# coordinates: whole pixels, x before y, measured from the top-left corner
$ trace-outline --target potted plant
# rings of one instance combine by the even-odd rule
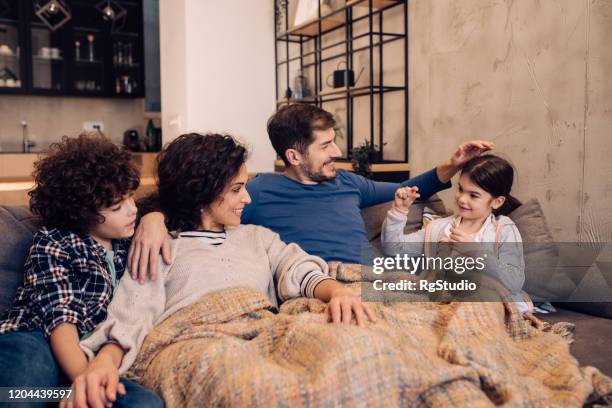
[[[373,163],[380,162],[382,159],[382,153],[379,149],[378,145],[372,144],[367,140],[360,145],[352,149],[351,158],[352,167],[354,172],[367,178],[372,178],[371,165]],[[387,144],[384,142],[383,146]]]

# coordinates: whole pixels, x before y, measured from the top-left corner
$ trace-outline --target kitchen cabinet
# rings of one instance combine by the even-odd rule
[[[21,0],[3,0],[0,9],[0,93],[11,93],[37,95],[88,96],[127,98],[144,97],[144,62],[142,0],[112,0],[126,12],[124,19],[114,25],[104,19],[101,11],[95,7],[99,1],[77,0],[63,0],[71,14],[69,21],[53,32],[36,14],[34,2]]]

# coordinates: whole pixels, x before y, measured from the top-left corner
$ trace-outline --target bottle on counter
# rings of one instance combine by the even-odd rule
[[[149,119],[146,129],[146,143],[147,151],[156,151],[157,147],[156,145],[155,134],[155,128],[152,119]]]

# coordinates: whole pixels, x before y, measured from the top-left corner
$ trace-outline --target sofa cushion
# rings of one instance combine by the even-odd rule
[[[534,198],[529,200],[508,215],[514,221],[522,237],[525,263],[525,283],[523,289],[536,301],[545,301],[561,299],[570,295],[577,285],[569,277],[557,272],[559,253],[558,248],[553,241],[545,216],[538,200]]]
[[[40,228],[38,220],[25,206],[0,206],[0,313],[2,313],[12,302],[17,286],[23,282],[23,266],[27,257],[28,252],[31,245],[34,232]]]

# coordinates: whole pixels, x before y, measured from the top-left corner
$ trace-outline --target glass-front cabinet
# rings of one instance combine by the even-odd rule
[[[23,41],[20,28],[20,20],[19,5],[17,1],[9,1],[5,2],[0,2],[0,91],[7,92],[20,92],[23,88],[23,67],[21,55],[23,48]]]
[[[63,42],[64,30],[52,31],[41,23],[33,21],[31,24],[31,56],[32,60],[31,69],[31,82],[33,90],[61,92],[65,90],[66,74],[66,68],[63,47]]]
[[[0,0],[0,93],[44,94],[61,95],[122,97],[144,97],[143,72],[142,0],[93,1],[89,0]]]

